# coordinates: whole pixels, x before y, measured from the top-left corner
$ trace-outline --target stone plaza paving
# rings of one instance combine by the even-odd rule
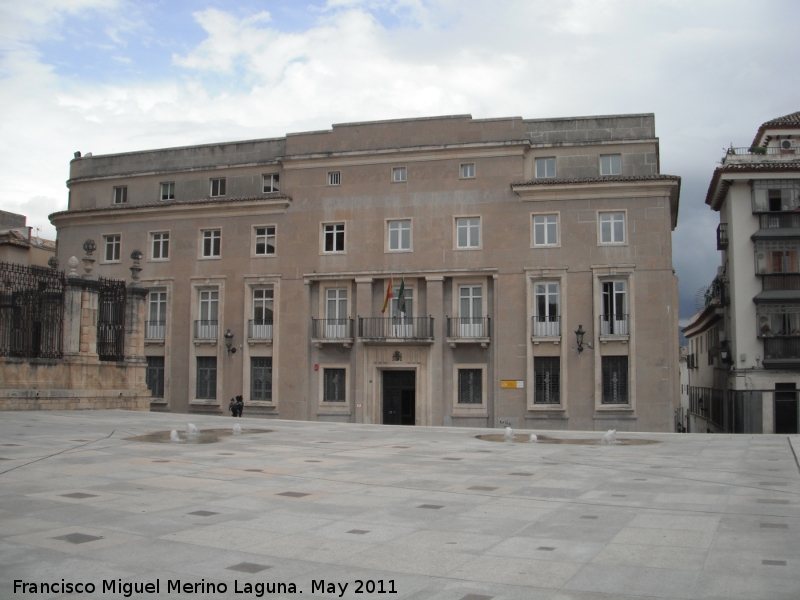
[[[800,474],[795,453],[800,453],[799,436],[757,435],[618,434],[619,440],[652,440],[658,443],[635,445],[495,443],[474,436],[499,431],[314,423],[112,411],[6,412],[0,416],[0,598],[124,598],[124,584],[152,584],[132,598],[218,598],[292,597],[463,600],[515,599],[586,600],[642,598],[800,599]],[[188,420],[203,430],[241,425],[247,432],[207,444],[131,441],[132,437],[176,428],[184,438]],[[21,584],[62,583],[95,584],[95,593],[62,593],[21,591]],[[550,437],[600,440],[602,433],[563,432]],[[196,594],[167,589],[177,581],[194,587]],[[114,591],[101,589],[114,580]]]

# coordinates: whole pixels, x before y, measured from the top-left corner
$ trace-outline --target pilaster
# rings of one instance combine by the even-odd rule
[[[429,315],[434,318],[434,340],[430,350],[430,368],[428,373],[430,380],[430,392],[429,415],[427,415],[427,425],[442,426],[444,421],[443,364],[443,344],[445,327],[444,316],[444,276],[430,276],[426,278],[427,290],[427,306]]]
[[[353,351],[355,355],[355,400],[354,408],[355,422],[360,423],[365,422],[365,410],[368,373],[366,371],[366,349],[363,343],[355,343]],[[372,291],[373,277],[356,277],[355,280],[356,286],[356,318],[361,316],[372,317]],[[357,321],[354,326],[358,327]]]

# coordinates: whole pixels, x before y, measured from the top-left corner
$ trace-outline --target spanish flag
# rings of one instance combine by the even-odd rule
[[[390,276],[388,283],[385,300],[383,306],[382,313],[385,313],[390,301],[393,296],[392,290],[393,288],[392,279]]]

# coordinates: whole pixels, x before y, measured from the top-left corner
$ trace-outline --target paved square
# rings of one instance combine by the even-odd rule
[[[127,438],[158,431],[185,430],[189,420],[201,429],[233,427],[232,418],[110,411],[4,413],[0,422],[0,440],[5,460],[0,467],[0,598],[117,598],[123,595],[100,592],[104,580],[139,584],[160,581],[160,592],[133,595],[137,598],[252,599],[257,585],[266,585],[264,597],[291,597],[289,583],[307,598],[389,598],[423,600],[596,600],[656,598],[797,600],[800,596],[800,474],[794,453],[800,453],[799,436],[619,434],[619,438],[656,440],[646,445],[506,444],[475,439],[484,430],[374,426],[237,419],[243,428],[272,429],[268,434],[224,436],[215,444],[137,442]],[[13,582],[58,582],[94,582],[95,594],[13,593]],[[227,590],[195,594],[167,593],[168,580],[188,584],[214,584]],[[603,432],[565,432],[551,436],[600,440]]]

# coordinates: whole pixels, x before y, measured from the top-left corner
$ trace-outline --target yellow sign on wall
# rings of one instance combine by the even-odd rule
[[[500,389],[524,389],[524,381],[520,380],[500,380]]]

